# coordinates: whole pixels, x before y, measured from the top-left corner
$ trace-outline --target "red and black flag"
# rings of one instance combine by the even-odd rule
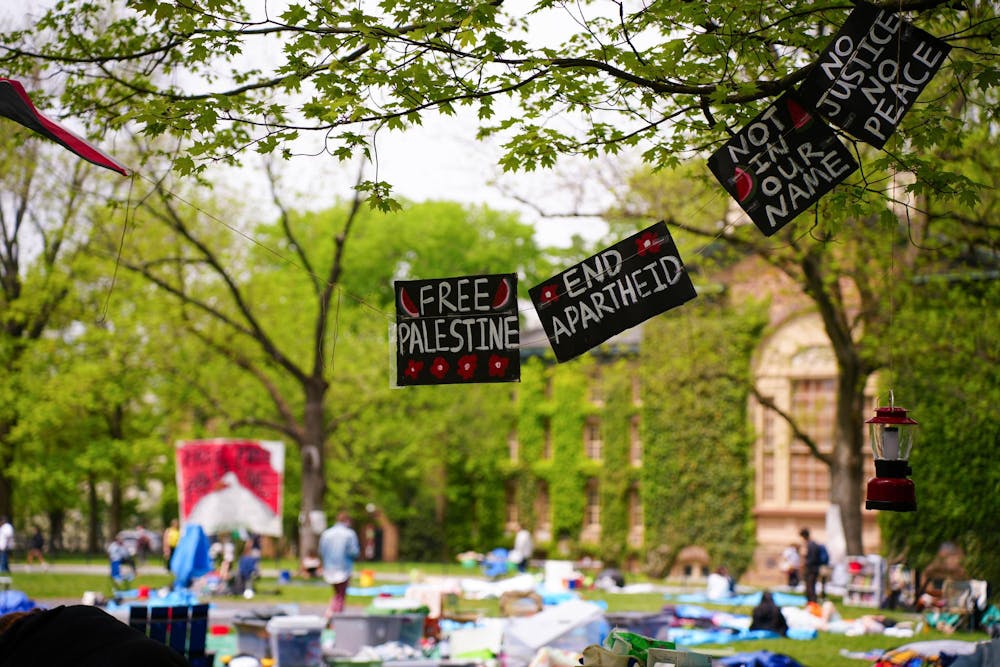
[[[64,127],[46,117],[36,109],[24,88],[18,81],[6,78],[0,78],[0,116],[9,118],[34,131],[56,142],[89,162],[127,176],[129,171],[122,165],[94,146]]]

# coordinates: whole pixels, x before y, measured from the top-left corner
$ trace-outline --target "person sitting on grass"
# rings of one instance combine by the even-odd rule
[[[766,630],[785,636],[788,630],[787,622],[780,608],[775,602],[771,593],[765,590],[761,597],[761,601],[754,608],[752,612],[752,620],[749,630]]]

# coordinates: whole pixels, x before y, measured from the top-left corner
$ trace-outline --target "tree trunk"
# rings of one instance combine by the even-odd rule
[[[88,512],[89,516],[87,542],[87,552],[93,554],[99,553],[103,550],[99,544],[99,533],[100,527],[99,518],[99,502],[94,475],[90,473],[87,480],[88,492]]]
[[[13,497],[14,493],[14,484],[7,472],[10,468],[13,456],[13,446],[7,441],[7,437],[12,428],[12,423],[4,422],[0,427],[0,515],[5,515],[13,521],[14,517]]]
[[[299,522],[299,555],[308,553],[316,548],[318,544],[319,532],[314,530],[310,518],[313,511],[324,511],[323,500],[326,488],[325,479],[325,449],[326,431],[324,421],[323,406],[326,390],[326,383],[321,379],[306,389],[303,441],[298,443],[301,463],[301,500]]]
[[[64,551],[64,536],[65,510],[61,509],[53,510],[48,513],[49,527],[49,539],[48,544],[49,548],[49,552],[53,554]]]
[[[123,498],[124,493],[121,478],[115,477],[111,481],[111,501],[108,513],[109,517],[108,524],[109,528],[108,540],[122,530]]]
[[[840,376],[837,387],[834,442],[834,448],[831,460],[831,471],[830,500],[839,507],[844,530],[848,554],[864,554],[862,539],[862,499],[864,430],[864,388],[867,377],[852,355],[837,355],[840,359]]]

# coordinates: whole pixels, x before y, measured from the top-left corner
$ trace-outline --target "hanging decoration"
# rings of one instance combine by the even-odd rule
[[[908,461],[915,438],[916,421],[907,416],[907,409],[891,406],[875,408],[875,416],[867,421],[870,428],[870,440],[873,453],[876,476],[868,482],[865,509],[895,511],[916,511],[915,484],[907,477],[913,473]]]
[[[794,94],[785,94],[762,112],[708,159],[709,168],[722,185],[735,199],[765,236],[773,235],[859,167],[857,163],[829,126],[806,110]]]
[[[6,117],[59,144],[91,163],[117,172],[125,176],[128,176],[128,169],[93,145],[78,136],[66,128],[51,120],[37,110],[20,82],[6,78],[0,78],[0,116]]]
[[[395,381],[397,386],[508,382],[520,380],[520,335],[517,305],[517,275],[510,273],[423,280],[395,281],[396,313],[396,364]]]
[[[870,145],[881,148],[896,129],[903,117],[943,63],[951,48],[948,44],[905,21],[895,12],[859,2],[840,30],[822,53],[812,70],[797,91],[801,100],[831,123]]]
[[[697,295],[665,223],[661,221],[621,241],[529,290],[532,301],[558,361],[567,361],[653,316],[685,303]]]

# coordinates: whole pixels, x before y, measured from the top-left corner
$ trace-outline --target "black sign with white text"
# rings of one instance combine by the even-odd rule
[[[832,124],[873,146],[881,148],[896,129],[902,118],[943,63],[951,47],[939,39],[905,21],[897,13],[860,2],[832,41],[821,54],[813,69],[797,91],[801,100]]]
[[[723,186],[736,200],[766,237],[774,234],[843,180],[858,167],[851,154],[828,125],[805,109],[793,94],[785,94],[750,122],[708,159],[708,167]]]
[[[535,308],[558,361],[567,361],[655,315],[685,303],[697,295],[665,223],[660,222],[623,240],[529,290]]]
[[[396,301],[396,382],[398,386],[520,381],[519,324],[517,305],[517,274],[493,274],[428,280],[396,281],[394,285]]]

